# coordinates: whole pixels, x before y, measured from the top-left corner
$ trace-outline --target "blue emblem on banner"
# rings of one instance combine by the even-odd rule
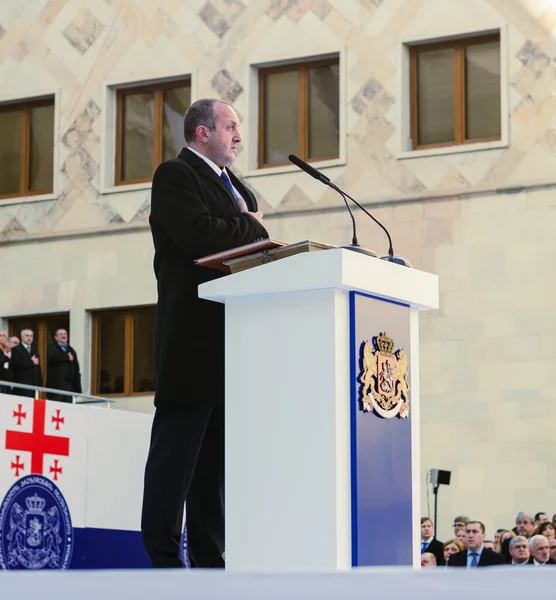
[[[9,490],[0,506],[0,568],[5,570],[22,569],[69,569],[73,551],[73,532],[70,514],[64,498],[57,486],[50,480],[40,475],[29,475],[19,479]]]

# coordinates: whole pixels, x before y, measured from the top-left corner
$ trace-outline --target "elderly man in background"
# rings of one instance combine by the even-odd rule
[[[533,560],[533,564],[536,566],[551,564],[550,559],[550,550],[548,540],[544,535],[536,535],[529,539],[529,547]]]

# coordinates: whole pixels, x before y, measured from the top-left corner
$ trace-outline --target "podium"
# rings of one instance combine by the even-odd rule
[[[200,297],[225,304],[226,363],[225,449],[226,453],[226,569],[235,572],[335,571],[367,566],[420,564],[419,373],[419,311],[438,308],[438,277],[341,248],[299,254],[205,283],[198,288]]]

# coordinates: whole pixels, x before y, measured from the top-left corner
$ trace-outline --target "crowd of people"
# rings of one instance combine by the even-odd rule
[[[497,529],[492,539],[487,539],[485,527],[483,523],[462,515],[455,518],[453,523],[454,537],[444,542],[437,540],[434,535],[434,526],[432,520],[427,517],[421,518],[421,566],[426,567],[478,567],[502,565],[531,565],[535,566],[556,565],[556,513],[550,518],[546,513],[540,512],[533,516],[521,512],[517,515],[514,529]]]
[[[43,372],[41,359],[38,350],[34,344],[34,332],[30,329],[23,329],[20,333],[20,338],[13,336],[9,337],[5,331],[0,329],[0,393],[31,397],[35,397],[37,393],[35,388],[43,386]],[[68,332],[64,329],[58,329],[54,334],[53,342],[47,346],[46,371],[46,388],[68,392],[81,393],[81,376],[79,364],[75,350],[68,344]],[[48,391],[47,398],[51,400],[66,402],[72,402],[72,396]],[[31,387],[18,387],[19,384]]]

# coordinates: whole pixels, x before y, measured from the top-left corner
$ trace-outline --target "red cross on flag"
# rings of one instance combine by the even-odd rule
[[[77,520],[84,507],[84,500],[86,481],[86,468],[88,412],[84,407],[62,403],[9,395],[0,395],[0,502],[11,485],[20,477],[32,474],[39,474],[52,480],[60,489]]]

